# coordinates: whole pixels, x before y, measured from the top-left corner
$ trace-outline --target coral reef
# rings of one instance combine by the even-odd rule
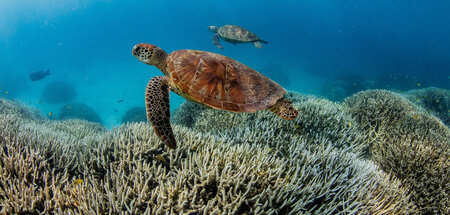
[[[133,107],[129,109],[128,109],[122,117],[121,120],[122,123],[131,122],[146,122],[147,120],[145,107]]]
[[[59,119],[63,120],[68,119],[81,119],[93,122],[96,122],[101,124],[101,120],[99,116],[92,108],[87,105],[83,103],[70,103],[72,104],[62,106],[59,111]]]
[[[285,134],[281,128],[278,132],[284,136],[300,135],[284,144],[286,151],[284,156],[279,156],[275,149],[262,144],[224,142],[222,138],[177,125],[173,125],[174,133],[181,144],[175,151],[164,148],[148,123],[130,123],[113,130],[98,129],[98,124],[81,121],[75,136],[67,129],[73,125],[58,121],[30,120],[17,113],[0,113],[0,213],[25,213],[29,214],[50,213],[85,214],[123,213],[130,214],[341,214],[357,213],[362,214],[407,214],[416,212],[415,205],[409,201],[408,190],[393,176],[383,172],[373,162],[363,158],[350,147],[335,147],[346,144],[334,144],[340,140],[321,136],[319,130],[314,131],[317,137],[313,138],[303,134]],[[320,99],[316,105],[303,105],[317,111],[325,119],[333,120],[332,113],[342,112],[340,107],[330,111],[321,110],[320,106],[332,107],[332,103]],[[317,124],[311,122],[311,130],[319,129],[322,122]],[[331,123],[336,125],[348,123],[337,121]],[[341,115],[337,119],[346,120],[347,116]],[[267,113],[262,112],[258,117],[264,118]],[[294,125],[299,122],[290,122],[286,126]],[[302,107],[302,103],[297,103],[296,107]]]
[[[450,191],[450,130],[439,119],[426,113],[423,109],[415,105],[405,98],[393,92],[384,90],[369,90],[353,95],[345,100],[345,104],[348,108],[348,112],[353,115],[369,136],[373,143],[370,149],[373,159],[383,170],[396,176],[409,188],[412,200],[416,205],[421,214],[450,214],[450,200],[448,195]]]
[[[43,92],[41,97],[41,101],[51,104],[61,103],[69,101],[75,97],[77,93],[74,87],[71,83],[64,81],[53,81],[46,86]]]
[[[194,103],[180,106],[179,111],[185,113],[197,114],[197,117],[189,117],[190,121],[176,119],[177,122],[190,122],[182,124],[199,132],[206,132],[210,135],[222,138],[226,142],[231,142],[235,144],[261,144],[266,147],[274,147],[281,152],[286,152],[291,142],[301,137],[305,138],[313,143],[315,139],[320,138],[324,143],[328,142],[332,142],[335,147],[343,147],[352,146],[353,152],[366,154],[369,144],[366,140],[363,130],[358,124],[350,115],[346,114],[344,109],[338,104],[323,99],[319,99],[313,96],[306,96],[296,93],[291,92],[285,97],[292,101],[295,108],[300,112],[296,119],[289,121],[283,120],[276,117],[270,111],[259,111],[253,114],[235,113],[209,108],[197,109]],[[194,111],[188,109],[193,107]]]
[[[203,110],[207,109],[209,108],[205,106],[191,101],[186,100],[183,104],[181,104],[179,108],[174,111],[174,113],[171,118],[171,123],[183,125],[188,127],[192,127],[196,121],[196,120],[199,115]]]
[[[405,97],[415,104],[427,110],[430,114],[434,115],[439,118],[448,126],[450,125],[450,90],[443,89],[431,87],[429,88],[419,89],[415,90],[411,90],[403,93]]]

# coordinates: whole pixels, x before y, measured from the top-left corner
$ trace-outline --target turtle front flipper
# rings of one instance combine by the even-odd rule
[[[215,46],[220,49],[223,49],[223,47],[221,46],[219,38],[220,38],[219,34],[214,34],[212,39]]]
[[[170,91],[168,82],[165,76],[159,76],[151,78],[146,88],[145,98],[147,117],[148,121],[150,121],[155,132],[160,139],[170,148],[175,149],[176,147],[176,141],[171,127],[170,120],[170,114],[169,93]]]
[[[298,114],[298,111],[293,107],[292,102],[286,99],[282,98],[280,98],[273,106],[269,107],[269,110],[278,116],[284,119],[289,120],[295,119]]]

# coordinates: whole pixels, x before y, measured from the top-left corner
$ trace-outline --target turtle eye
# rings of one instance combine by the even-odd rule
[[[138,46],[134,48],[133,51],[133,55],[137,56],[139,53],[141,49],[142,48]]]

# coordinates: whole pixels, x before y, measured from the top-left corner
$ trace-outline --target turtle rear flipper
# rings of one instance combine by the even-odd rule
[[[273,106],[269,107],[269,110],[278,116],[284,119],[289,120],[295,119],[298,114],[298,111],[292,106],[292,102],[286,99],[282,98],[280,98]]]
[[[170,148],[175,149],[176,147],[176,141],[171,127],[170,120],[169,87],[168,82],[165,76],[158,76],[152,78],[149,82],[146,88],[145,99],[146,106],[147,118],[151,123],[154,130],[158,137]]]
[[[215,46],[220,49],[223,49],[223,47],[221,46],[219,38],[220,38],[219,34],[214,34],[212,40]]]
[[[262,40],[257,40],[259,41],[254,41],[253,43],[255,47],[261,49],[262,48],[262,44],[260,43],[265,43],[266,44],[269,42]]]

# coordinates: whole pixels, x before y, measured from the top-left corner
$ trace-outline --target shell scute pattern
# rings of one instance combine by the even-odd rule
[[[238,26],[232,25],[226,25],[219,28],[218,32],[223,39],[228,41],[236,43],[237,42],[249,42],[258,40],[259,38],[253,33],[244,28]]]
[[[178,89],[183,96],[187,96],[192,100],[216,108],[237,112],[253,112],[264,109],[275,104],[277,100],[283,96],[286,92],[282,87],[259,73],[243,64],[224,56],[212,53],[192,50],[181,50],[170,53],[168,60],[168,72],[171,78],[170,82],[173,87]]]

